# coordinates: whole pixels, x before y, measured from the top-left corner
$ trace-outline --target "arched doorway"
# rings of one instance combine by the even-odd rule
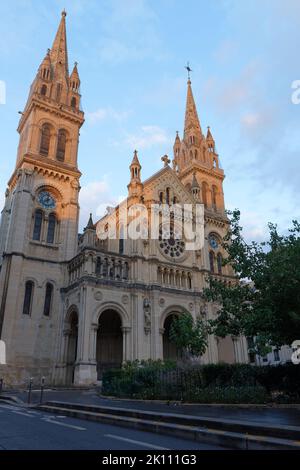
[[[69,317],[68,345],[67,348],[67,358],[66,362],[67,368],[67,383],[72,384],[74,383],[74,377],[75,365],[77,357],[78,333],[78,315],[76,311],[72,311]]]
[[[177,360],[180,356],[179,352],[175,344],[171,342],[170,337],[170,331],[172,323],[174,320],[178,315],[174,313],[171,313],[171,314],[167,316],[164,322],[163,345],[163,359],[166,360]]]
[[[97,372],[98,380],[101,380],[103,372],[104,371],[111,368],[116,368],[120,367],[123,361],[123,343],[122,322],[119,313],[114,310],[110,309],[102,313],[99,319],[99,326],[97,334],[97,348],[96,352],[97,368]]]

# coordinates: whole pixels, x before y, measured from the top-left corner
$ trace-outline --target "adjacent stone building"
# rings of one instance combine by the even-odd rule
[[[80,80],[76,64],[69,74],[66,32],[66,14],[64,11],[54,42],[40,65],[18,127],[20,138],[15,169],[8,183],[0,230],[0,338],[6,343],[7,366],[0,366],[0,374],[8,384],[21,385],[31,377],[38,381],[42,375],[51,384],[94,384],[106,368],[119,365],[125,360],[175,358],[176,350],[169,340],[169,331],[172,318],[187,310],[195,317],[213,318],[216,307],[204,303],[201,293],[208,275],[214,275],[226,282],[234,282],[233,272],[222,264],[221,239],[228,227],[222,185],[224,178],[210,128],[203,136],[193,96],[190,78],[187,85],[186,111],[183,137],[175,136],[173,162],[163,156],[163,168],[143,182],[138,154],[135,150],[130,168],[127,200],[108,213],[97,225],[90,219],[83,233],[78,236],[80,173],[77,162],[80,127],[85,123],[80,103]],[[161,225],[158,239],[122,239],[127,227],[121,225],[121,210],[141,203],[149,212],[152,205],[191,204],[204,205],[204,246],[198,250],[187,250],[185,238],[175,238],[176,224],[171,223],[171,231],[166,235]],[[204,363],[215,362],[248,362],[246,339],[210,337],[206,354],[198,360]],[[112,218],[116,216],[118,237],[99,239],[97,226],[108,227]]]

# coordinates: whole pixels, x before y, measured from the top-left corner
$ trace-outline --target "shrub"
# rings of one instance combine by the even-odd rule
[[[300,398],[300,368],[292,364],[259,367],[246,364],[224,364],[226,363],[203,365],[182,365],[177,368],[175,362],[151,361],[125,363],[122,369],[106,371],[103,376],[102,394],[132,398],[195,401],[206,403],[262,403],[272,400],[279,403],[297,402]]]

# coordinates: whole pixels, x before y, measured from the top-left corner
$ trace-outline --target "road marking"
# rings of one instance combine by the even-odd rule
[[[32,418],[33,418],[35,417],[31,415],[26,412],[26,413],[19,411],[12,410],[12,414],[13,413],[21,415]]]
[[[46,421],[44,422],[55,424],[66,427],[71,428],[82,431],[86,431],[86,428],[81,427],[68,424],[57,421],[50,419],[45,419],[44,417],[43,421]]]
[[[124,441],[129,443],[136,444],[141,446],[146,447],[153,449],[160,450],[171,450],[165,447],[161,447],[153,444],[151,444],[141,441],[134,440],[126,438],[119,436],[108,434],[107,434],[103,436],[105,437],[112,438],[118,440]]]

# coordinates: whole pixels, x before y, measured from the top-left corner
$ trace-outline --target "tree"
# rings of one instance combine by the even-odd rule
[[[172,320],[170,330],[170,341],[174,343],[183,356],[199,356],[205,353],[207,346],[207,333],[208,333],[206,324],[198,317],[195,321],[191,315],[187,310]]]
[[[236,282],[226,286],[222,281],[212,277],[208,279],[209,287],[204,290],[206,300],[216,302],[219,306],[218,317],[210,322],[210,332],[221,337],[228,335],[242,335],[256,339],[253,352],[264,355],[271,346],[281,346],[285,344],[290,344],[296,339],[300,339],[300,223],[293,220],[293,226],[287,235],[279,235],[276,225],[269,223],[269,241],[258,243],[253,241],[249,244],[244,240],[240,223],[240,212],[236,210],[228,214],[231,216],[229,230],[223,241],[222,245],[227,254],[224,264],[230,264],[236,275]]]

